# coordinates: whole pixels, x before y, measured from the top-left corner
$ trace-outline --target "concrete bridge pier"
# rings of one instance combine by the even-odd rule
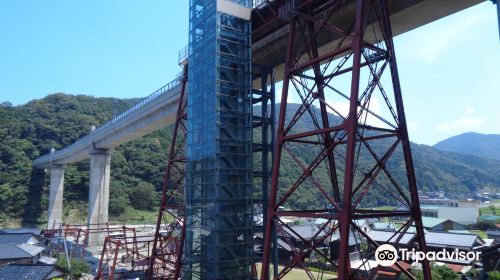
[[[99,227],[103,227],[108,220],[109,193],[110,171],[111,150],[103,149],[93,149],[90,154],[90,172],[89,193],[88,214],[88,218],[87,222],[89,230],[88,242],[88,246],[102,245],[103,244],[106,233],[98,231],[92,233],[92,229],[96,229]]]
[[[50,174],[49,197],[48,220],[48,224],[47,228],[51,229],[55,226],[56,230],[62,222],[63,198],[64,181],[64,177],[65,165],[52,165],[50,168]]]

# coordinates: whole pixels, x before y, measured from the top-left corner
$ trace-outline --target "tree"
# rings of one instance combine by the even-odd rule
[[[475,269],[473,269],[469,270],[466,274],[466,276],[467,276],[472,279],[477,280],[481,279],[480,278],[480,273],[479,271]]]
[[[490,209],[492,214],[495,215],[496,215],[496,206],[493,204],[489,206]]]
[[[500,280],[500,271],[490,271],[492,272],[488,272],[488,279],[491,280]]]
[[[120,182],[112,181],[110,184],[110,190],[109,211],[110,215],[114,216],[118,216],[124,213],[130,204],[129,196],[125,189],[126,188],[124,184]]]
[[[83,273],[88,273],[90,272],[90,268],[88,264],[84,261],[83,260],[74,258],[70,260],[70,263],[71,269],[68,268],[68,265],[67,260],[64,254],[60,254],[59,256],[56,264],[61,267],[69,271],[70,271],[70,275],[72,279],[82,277]]]
[[[158,205],[157,200],[158,202],[158,194],[155,190],[154,186],[148,183],[144,182],[139,182],[137,186],[132,190],[131,194],[130,199],[134,208],[142,210],[151,210],[155,209]]]
[[[12,103],[8,101],[5,101],[1,103],[1,106],[4,107],[11,107],[14,105]]]
[[[446,266],[442,265],[444,266],[435,266],[433,267],[433,271],[434,271],[441,276],[442,279],[451,280],[460,280],[461,278],[461,276],[457,273],[456,273]]]
[[[449,268],[445,266],[439,266],[433,265],[431,270],[432,278],[434,280],[459,280],[462,278],[459,274],[454,272]],[[412,269],[410,272],[417,278],[415,279],[424,280],[423,271],[420,269]],[[409,280],[410,278],[403,274],[401,277],[402,280]]]

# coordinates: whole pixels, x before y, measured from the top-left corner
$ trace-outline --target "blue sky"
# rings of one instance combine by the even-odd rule
[[[9,101],[17,105],[57,92],[126,98],[145,96],[174,78],[181,70],[177,63],[178,51],[187,44],[188,21],[188,1],[150,0],[146,1],[100,0],[73,1],[59,0],[44,1],[28,0],[23,1],[0,0],[0,101]],[[431,145],[450,136],[469,131],[500,134],[500,54],[496,8],[488,1],[464,11],[396,37],[395,42],[411,139],[416,142]]]

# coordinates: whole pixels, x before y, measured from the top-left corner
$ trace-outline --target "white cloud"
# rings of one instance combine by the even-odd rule
[[[346,118],[349,112],[350,104],[347,102],[343,102],[337,101],[335,102],[330,102],[327,104],[335,110],[335,111],[334,111],[328,107],[327,108],[329,112],[333,114],[338,116],[340,114],[342,118],[343,117]],[[339,114],[338,114],[335,112],[336,110]]]
[[[473,107],[466,107],[465,109],[465,113],[467,114],[471,114],[475,113],[475,108]]]
[[[457,131],[468,130],[480,127],[486,120],[485,118],[475,115],[475,107],[467,107],[464,109],[464,113],[461,118],[451,121],[442,122],[436,126],[436,129],[440,131],[446,131],[448,132],[453,131]]]
[[[487,23],[488,19],[479,14],[471,16],[462,16],[445,19],[438,23],[433,24],[431,28],[427,26],[415,31],[413,35],[409,41],[404,41],[403,45],[397,48],[403,56],[416,60],[432,63],[437,60],[449,50],[455,48],[460,45],[471,40],[478,33],[473,31],[483,24]]]
[[[343,117],[347,117],[350,108],[350,104],[346,101],[347,102],[337,101],[327,103],[334,109]],[[374,113],[380,116],[382,113],[381,107],[381,103],[379,99],[375,97],[371,97],[370,103],[369,110]],[[369,112],[366,120],[366,124],[378,127],[385,127],[388,125],[382,121]],[[328,107],[328,111],[333,114],[338,115],[337,113]],[[365,117],[366,111],[363,114],[363,118]],[[361,110],[358,106],[358,112]],[[385,115],[381,117],[386,117]]]

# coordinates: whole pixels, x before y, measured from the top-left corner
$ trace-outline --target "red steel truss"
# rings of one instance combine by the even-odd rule
[[[288,20],[288,42],[273,167],[271,188],[265,231],[262,266],[267,268],[271,264],[272,227],[276,227],[279,238],[291,248],[289,258],[281,261],[282,265],[276,279],[281,279],[293,269],[304,269],[309,279],[316,279],[316,274],[310,269],[311,263],[322,262],[325,266],[337,268],[338,279],[370,279],[375,278],[380,267],[368,261],[374,257],[376,248],[385,242],[400,247],[406,237],[413,236],[413,243],[404,245],[426,252],[416,181],[405,116],[389,17],[387,0],[325,1],[305,1],[290,1],[279,9],[280,20]],[[381,218],[398,221],[402,226],[385,240],[375,240],[357,223],[366,218]],[[325,222],[317,228],[312,237],[307,238],[285,223],[284,219],[322,218]],[[313,196],[316,203],[299,208],[292,203],[304,193]],[[372,210],[374,197],[399,207],[394,210]],[[357,262],[350,261],[355,246],[364,250]],[[431,279],[429,263],[424,261],[422,265],[425,279]],[[285,171],[280,164],[285,158],[295,165]],[[412,279],[416,278],[397,262],[396,267]],[[326,47],[318,48],[326,37],[334,42]],[[269,269],[262,269],[261,280],[269,279]],[[301,106],[294,107],[287,104],[298,101]],[[341,20],[348,13],[352,21]],[[414,233],[407,232],[413,224],[415,228]],[[304,120],[309,124],[304,132]],[[305,150],[308,154],[298,153]]]
[[[106,279],[110,280],[117,279],[129,279],[135,277],[143,277],[145,271],[149,264],[149,258],[153,241],[153,236],[137,236],[135,228],[130,228],[122,225],[120,236],[110,237],[112,236],[106,236],[100,258],[98,270],[95,279]]]
[[[149,262],[148,279],[179,279],[182,265],[182,260],[185,232],[185,199],[184,195],[185,177],[185,151],[187,136],[187,112],[186,108],[187,102],[187,96],[186,92],[187,86],[188,64],[185,62],[181,86],[181,93],[176,118],[167,166],[164,176],[163,188],[158,217],[154,237],[153,248]]]

